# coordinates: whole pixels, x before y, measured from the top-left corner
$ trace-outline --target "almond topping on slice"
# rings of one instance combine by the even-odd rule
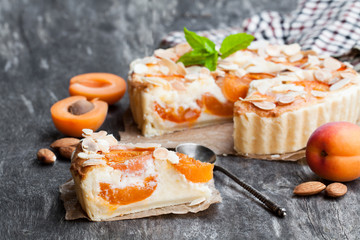
[[[322,91],[312,90],[311,89],[311,94],[315,97],[323,98],[324,97],[328,94],[327,93]]]
[[[295,195],[299,195],[304,196],[313,195],[319,193],[325,189],[326,187],[323,183],[316,181],[309,181],[296,186],[293,192]]]
[[[291,56],[295,55],[300,52],[301,48],[299,44],[291,44],[289,45],[284,45],[282,48],[283,54],[284,52],[287,56]]]
[[[135,148],[140,149],[155,148],[161,147],[161,144],[153,143],[136,143],[134,146]]]
[[[157,147],[153,153],[153,155],[156,159],[165,160],[168,158],[168,151],[167,149],[163,147],[159,147],[158,149]]]
[[[106,161],[101,159],[90,159],[88,160],[84,162],[83,162],[82,166],[84,167],[87,166],[102,165],[106,165]]]
[[[302,59],[303,58],[303,54],[299,53],[295,55],[294,55],[289,58],[289,61],[293,63],[294,62],[296,62]]]
[[[177,59],[177,55],[173,52],[170,50],[160,49],[158,49],[154,51],[154,56],[159,57],[157,58],[162,58],[173,59],[171,60]]]
[[[134,72],[137,74],[143,74],[147,72],[148,70],[148,68],[145,64],[139,63],[135,65],[134,68]]]
[[[333,197],[340,197],[346,194],[347,192],[347,186],[341,183],[333,183],[329,185],[328,185],[325,190],[328,196]]]
[[[341,63],[337,60],[331,57],[326,57],[328,58],[325,58],[323,63],[324,67],[325,68],[330,70],[331,71],[335,71],[341,67]]]
[[[276,57],[280,55],[281,51],[280,47],[276,45],[268,45],[265,50],[268,55],[271,56]]]
[[[351,80],[349,79],[344,79],[342,80],[341,80],[335,83],[330,87],[330,91],[334,91],[342,88],[349,83],[350,83]]]
[[[265,110],[271,110],[276,108],[276,104],[275,104],[272,102],[267,101],[263,101],[261,102],[252,102],[253,105],[260,109]]]
[[[284,96],[280,96],[278,100],[278,102],[282,105],[284,105],[292,103],[294,100],[295,102],[295,98],[293,96],[287,95],[282,95]]]
[[[183,43],[179,44],[174,47],[175,51],[175,53],[178,55],[176,56],[181,56],[190,51],[191,49],[190,45],[187,43]]]
[[[82,129],[82,134],[83,132],[82,136],[84,137],[89,136],[93,134],[93,130],[91,129]]]
[[[91,138],[86,138],[82,140],[82,149],[85,151],[89,152],[93,152],[95,153],[100,150],[98,144]]]
[[[180,91],[186,91],[186,87],[185,87],[184,83],[183,83],[180,81],[175,80],[171,82],[171,85],[175,90]]]
[[[314,75],[317,80],[323,82],[328,83],[332,76],[331,72],[330,72],[326,70],[316,70],[315,72],[314,70]]]

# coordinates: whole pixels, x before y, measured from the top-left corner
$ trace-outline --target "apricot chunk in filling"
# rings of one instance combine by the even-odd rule
[[[163,107],[161,106],[157,103],[155,103],[155,110],[162,119],[178,123],[190,122],[194,121],[198,118],[199,118],[201,113],[201,109],[193,109],[189,108],[185,109],[181,106],[177,109],[176,109],[169,107]]]
[[[183,174],[187,180],[197,183],[210,181],[213,177],[213,164],[207,163],[202,162],[181,153],[177,153],[180,159],[178,164],[173,164],[174,168],[179,172]]]
[[[125,205],[143,200],[149,197],[156,190],[157,184],[156,176],[149,176],[144,179],[144,181],[138,184],[134,184],[121,188],[117,188],[112,186],[108,183],[100,182],[100,196],[111,204]],[[124,175],[129,174],[132,176],[141,176],[145,171],[145,164],[149,161],[153,161],[151,151],[114,150],[106,154],[105,158],[108,162],[109,166],[121,171]]]

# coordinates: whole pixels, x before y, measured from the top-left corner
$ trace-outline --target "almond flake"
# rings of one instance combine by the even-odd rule
[[[165,50],[166,49],[158,49],[154,51],[154,56],[155,56],[159,58],[173,59],[177,59],[177,55],[169,49]]]
[[[168,155],[168,151],[167,149],[163,147],[159,147],[158,149],[157,147],[153,153],[153,156],[157,159],[161,160],[165,160],[167,159],[169,154]]]
[[[318,70],[314,71],[314,75],[317,80],[323,82],[328,83],[331,78],[332,78],[332,74],[328,70],[320,69],[322,70]]]
[[[93,130],[89,129],[82,129],[83,137],[88,136],[90,136],[93,132]]]
[[[276,108],[276,106],[273,102],[263,101],[261,102],[252,102],[253,105],[260,109],[265,110],[271,110]]]
[[[172,88],[178,91],[186,91],[186,87],[185,87],[184,83],[183,83],[180,81],[174,80],[176,81],[172,81],[171,84]]]
[[[185,74],[185,79],[190,81],[194,81],[199,79],[199,74],[187,74],[186,76]]]
[[[330,91],[334,91],[340,89],[349,83],[350,83],[351,79],[345,79],[341,80],[337,82],[330,87]]]
[[[287,56],[291,56],[295,55],[300,52],[301,48],[299,44],[292,44],[290,45],[284,45],[282,48],[283,54],[284,52]]]
[[[182,62],[178,62],[177,64],[178,68],[178,74],[182,75],[186,75],[187,71],[186,73],[186,69],[183,63]]]
[[[323,98],[324,97],[328,94],[327,93],[322,91],[312,90],[311,89],[311,94],[315,97]]]
[[[170,162],[174,164],[178,164],[179,162],[179,158],[176,153],[172,151],[168,151],[168,155],[167,160]]]
[[[109,152],[110,146],[110,145],[106,140],[100,139],[96,139],[97,144],[101,152],[105,153]]]
[[[143,74],[147,72],[148,70],[148,68],[145,64],[139,63],[135,65],[134,68],[134,72],[137,74]]]
[[[89,155],[85,153],[82,152],[78,153],[77,157],[78,156],[80,158],[85,159],[89,159]]]
[[[342,72],[341,71],[340,76],[345,79],[345,78],[349,78],[351,79],[359,77],[357,76],[359,75],[351,72]]]
[[[280,96],[278,99],[278,102],[282,105],[284,105],[292,103],[294,100],[295,102],[295,98],[293,96],[287,95],[282,95],[284,96]]]
[[[183,43],[179,44],[174,47],[176,55],[179,56],[181,56],[190,51],[191,51],[191,46],[187,43]]]
[[[83,151],[88,152],[94,152],[96,153],[99,149],[98,143],[97,145],[96,142],[91,138],[86,138],[82,140],[82,147]]]
[[[88,166],[101,165],[105,165],[107,164],[105,160],[99,159],[88,159],[90,160],[86,160],[85,163],[84,161],[82,165],[83,167]]]
[[[164,66],[160,66],[159,69],[160,72],[164,75],[168,75],[170,71],[168,67]]]
[[[118,144],[118,142],[116,138],[111,134],[108,135],[103,138],[105,140],[109,143],[109,146],[113,146],[117,144]]]
[[[275,57],[279,56],[281,52],[281,48],[279,46],[275,45],[270,45],[268,46],[267,46],[265,50],[268,55],[271,56]]]
[[[209,75],[211,74],[210,70],[208,68],[204,67],[202,67],[200,71],[200,74]]]
[[[224,65],[226,64],[219,64],[218,67],[225,70],[235,70],[239,68],[238,65],[234,64]]]
[[[291,63],[296,62],[302,59],[303,58],[303,54],[299,53],[295,55],[294,55],[289,58],[289,60]]]
[[[331,57],[327,57],[329,58],[325,58],[323,64],[324,68],[331,70],[329,71],[334,71],[338,70],[341,66],[341,63],[337,60]]]

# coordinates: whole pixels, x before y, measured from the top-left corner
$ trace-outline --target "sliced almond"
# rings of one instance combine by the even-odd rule
[[[160,72],[164,75],[168,75],[170,71],[168,67],[164,66],[160,66],[159,69]]]
[[[332,78],[332,73],[327,70],[326,70],[320,69],[322,70],[318,70],[314,71],[314,75],[317,80],[323,82],[328,83],[331,78]]]
[[[169,68],[169,74],[174,74],[185,75],[186,73],[183,68],[178,65],[173,61],[166,58],[162,58],[159,63],[161,64],[159,65],[163,65]]]
[[[327,93],[323,91],[311,90],[311,94],[315,97],[323,98],[324,97],[328,94]]]
[[[281,48],[277,45],[268,45],[265,49],[266,53],[270,56],[276,57],[280,55],[281,53]]]
[[[210,70],[208,68],[204,67],[202,67],[200,71],[200,74],[209,75],[211,74]]]
[[[179,44],[174,47],[176,55],[180,57],[181,56],[190,51],[191,51],[191,46],[187,43],[183,43]]]
[[[186,88],[183,82],[179,81],[175,81],[177,80],[171,82],[171,84],[172,88],[178,91],[186,91]]]
[[[72,155],[72,154],[75,150],[77,148],[73,146],[70,146],[66,147],[61,147],[59,148],[59,152],[61,156],[67,159],[71,159]]]
[[[350,83],[351,79],[345,79],[341,80],[337,82],[330,87],[330,91],[334,91],[342,88],[349,83]]]
[[[96,139],[96,141],[100,151],[103,153],[105,153],[109,152],[110,146],[109,142],[103,139]]]
[[[118,144],[118,142],[116,138],[111,134],[108,135],[102,138],[105,140],[109,143],[110,146],[113,146]]]
[[[87,166],[102,165],[106,165],[106,161],[101,159],[90,159],[88,160],[83,162],[82,166],[84,167]]]
[[[296,62],[300,60],[304,57],[303,54],[299,53],[294,55],[290,57],[289,56],[289,60],[291,63]]]
[[[167,149],[163,147],[159,147],[158,149],[157,147],[153,153],[153,155],[156,159],[165,160],[168,158],[168,151]]]
[[[81,144],[83,151],[88,152],[93,152],[95,153],[100,150],[98,145],[95,141],[94,139],[90,138],[86,138],[82,140],[82,146]]]
[[[326,187],[323,183],[316,181],[308,181],[310,182],[305,182],[295,187],[294,191],[292,192],[296,195],[299,195],[304,196],[313,195],[319,193],[325,189]]]
[[[181,62],[179,62],[177,63],[178,71],[177,70],[178,74],[183,75],[183,76],[186,75],[187,72],[186,71],[185,65]]]
[[[355,73],[349,72],[342,72],[341,71],[340,76],[345,79],[346,78],[353,79],[358,77],[359,75]]]
[[[278,103],[279,101],[280,105],[284,105],[289,104],[295,101],[295,98],[293,96],[289,95],[283,95],[278,98]]]
[[[72,138],[68,137],[70,138],[62,138],[55,141],[50,145],[51,148],[56,149],[60,148],[61,147],[76,146],[80,141],[80,140],[76,138]]]
[[[340,197],[346,194],[347,192],[347,186],[341,183],[332,183],[326,187],[326,194],[331,197]]]
[[[301,48],[299,44],[292,44],[288,45],[284,45],[282,48],[282,52],[288,56],[292,56],[295,55],[300,52]]]
[[[329,71],[334,71],[338,70],[341,66],[341,63],[337,60],[331,57],[328,57],[324,59],[323,64],[324,68],[331,70]]]
[[[261,102],[252,102],[253,105],[260,109],[265,110],[271,110],[276,108],[276,104],[275,104],[272,102],[267,101],[263,101]]]
[[[148,70],[148,68],[145,64],[139,63],[135,65],[134,68],[134,72],[137,74],[143,74],[147,72]]]
[[[89,136],[93,134],[93,130],[91,129],[82,129],[82,136],[84,137]]]
[[[154,56],[155,56],[159,58],[163,58],[172,59],[172,60],[177,59],[177,55],[169,49],[158,49],[154,51]]]
[[[90,136],[93,138],[102,138],[106,136],[107,134],[107,132],[103,130],[102,131],[96,132],[95,132]]]

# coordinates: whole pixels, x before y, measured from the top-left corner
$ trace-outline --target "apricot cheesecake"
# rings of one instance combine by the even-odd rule
[[[130,105],[134,119],[145,136],[159,135],[173,131],[234,120],[234,145],[236,151],[243,154],[267,154],[291,152],[305,147],[307,139],[314,130],[323,123],[337,120],[355,122],[360,114],[360,84],[359,74],[348,64],[327,56],[318,56],[314,51],[302,51],[298,44],[284,45],[273,45],[263,41],[255,41],[246,49],[238,51],[226,58],[218,61],[217,69],[211,72],[207,68],[199,66],[184,67],[182,63],[177,61],[181,56],[191,50],[190,46],[186,43],[167,49],[159,49],[155,51],[153,56],[131,62],[128,82],[129,86]]]
[[[212,203],[221,200],[213,182],[213,164],[203,163],[185,155],[168,150],[157,144],[119,144],[113,136],[101,131],[96,133],[86,129],[83,138],[72,156],[71,171],[75,184],[76,195],[83,209],[91,220],[99,221],[129,214],[144,212],[151,210],[171,208],[171,213],[185,213],[190,211],[194,208],[204,210]]]

